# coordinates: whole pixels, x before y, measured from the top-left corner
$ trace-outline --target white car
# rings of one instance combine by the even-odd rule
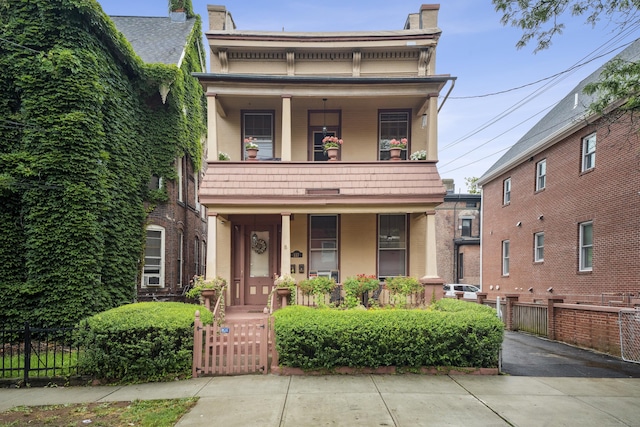
[[[443,287],[446,296],[450,296],[455,297],[457,292],[464,292],[463,299],[477,299],[476,293],[480,291],[478,287],[474,285],[460,284],[445,284]]]

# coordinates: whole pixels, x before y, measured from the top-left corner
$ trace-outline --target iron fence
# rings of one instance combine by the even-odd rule
[[[52,380],[58,378],[63,378],[80,375],[78,361],[81,352],[79,347],[74,342],[73,335],[76,328],[48,328],[32,327],[26,322],[24,327],[14,329],[4,328],[0,329],[0,340],[2,344],[0,351],[1,360],[0,365],[0,378],[12,380],[22,380],[26,386],[35,378]]]

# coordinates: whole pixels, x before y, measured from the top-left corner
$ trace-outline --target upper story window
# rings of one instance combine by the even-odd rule
[[[582,144],[582,167],[581,171],[584,172],[594,168],[595,166],[596,142],[596,134],[594,133],[583,139]]]
[[[590,221],[579,224],[580,251],[579,256],[579,271],[592,271],[593,263],[593,223]]]
[[[503,205],[506,205],[510,203],[511,197],[511,178],[508,178],[503,181]]]
[[[542,262],[544,259],[544,232],[534,233],[534,261],[537,262]]]
[[[472,219],[464,218],[461,221],[461,236],[464,237],[470,237],[471,235]]]
[[[510,249],[510,240],[506,240],[502,242],[502,275],[504,276],[508,276],[510,268],[509,261],[510,253],[509,255]]]
[[[546,187],[546,159],[539,161],[536,165],[536,191],[540,191]]]
[[[410,120],[410,111],[406,110],[396,110],[392,111],[383,111],[379,112],[379,160],[390,160],[389,143],[392,139],[400,140],[402,138],[409,138]],[[409,147],[401,151],[401,159],[406,160]]]
[[[178,201],[183,202],[184,200],[183,188],[184,180],[184,168],[183,170],[184,157],[181,157],[177,159],[177,190],[178,194],[177,195]]]
[[[242,141],[251,138],[253,142],[257,144],[259,148],[257,159],[272,159],[274,156],[274,112],[243,112],[242,118],[243,120],[243,130]],[[243,145],[243,155],[247,156]]]

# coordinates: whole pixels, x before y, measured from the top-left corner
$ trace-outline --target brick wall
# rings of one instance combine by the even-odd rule
[[[573,304],[554,304],[555,338],[556,340],[584,348],[592,349],[619,357],[621,355],[620,340],[619,313],[620,309],[609,307],[582,306]]]
[[[623,124],[610,126],[589,126],[519,164],[506,173],[483,186],[483,289],[491,298],[508,293],[516,293],[529,300],[544,300],[551,295],[561,295],[568,302],[606,303],[612,294],[640,292],[640,225],[638,183],[640,172],[638,135],[628,135],[629,129]],[[579,222],[593,221],[594,238],[593,255],[593,268],[591,272],[578,272]],[[580,173],[582,139],[597,130],[597,142],[595,168],[585,173]],[[533,257],[533,235],[537,232],[545,232],[544,262],[535,263]],[[546,158],[547,170],[547,184],[544,190],[535,192],[536,162]],[[506,277],[501,274],[502,240],[510,240],[510,274]],[[510,177],[512,185],[510,205],[503,207],[503,180]]]

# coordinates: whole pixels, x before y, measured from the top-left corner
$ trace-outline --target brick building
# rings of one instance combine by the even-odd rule
[[[138,299],[181,299],[184,288],[194,276],[204,274],[206,265],[207,237],[206,209],[198,200],[198,189],[203,171],[195,169],[195,159],[185,153],[173,160],[172,166],[176,173],[176,180],[153,178],[149,184],[150,190],[164,189],[168,195],[167,200],[156,204],[149,213],[146,229],[146,244],[142,270],[138,285]],[[199,17],[187,17],[186,12],[170,12],[168,17],[110,16],[116,27],[131,44],[136,54],[146,63],[159,63],[176,65],[183,73],[200,72],[206,69],[201,43],[201,33]],[[198,52],[199,63],[193,70],[185,60],[187,48]],[[172,88],[168,85],[160,90],[164,97]]]
[[[443,203],[436,208],[436,230],[438,273],[446,283],[472,284],[480,287],[480,224],[481,194],[454,194],[454,184],[452,180],[443,179],[443,183],[448,190]]]
[[[520,301],[542,301],[552,296],[564,297],[565,302],[611,304],[629,301],[640,292],[640,186],[639,140],[626,117],[613,121],[590,114],[588,108],[594,98],[583,94],[586,83],[597,81],[602,67],[580,83],[483,175],[478,182],[482,189],[482,289],[492,297],[509,294],[520,295]],[[640,53],[640,41],[636,41],[617,56],[621,59],[636,61]]]

